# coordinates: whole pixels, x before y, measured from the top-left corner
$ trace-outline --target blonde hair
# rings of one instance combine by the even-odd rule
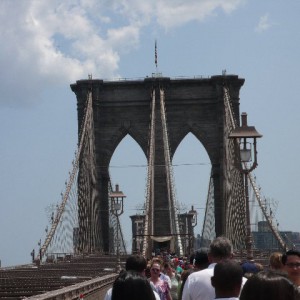
[[[275,252],[271,254],[269,260],[269,265],[271,269],[278,270],[282,269],[283,266],[282,261],[282,253],[278,252]]]
[[[150,265],[151,266],[154,264],[159,264],[161,268],[162,266],[162,260],[158,258],[155,257],[151,260]]]

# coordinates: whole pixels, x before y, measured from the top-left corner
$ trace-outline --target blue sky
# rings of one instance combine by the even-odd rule
[[[29,262],[31,251],[44,236],[44,230],[47,225],[46,207],[58,202],[70,169],[77,143],[77,112],[75,95],[71,92],[69,85],[92,74],[94,78],[114,79],[119,78],[136,78],[148,76],[155,72],[154,55],[154,40],[158,41],[158,69],[164,76],[173,77],[201,75],[205,76],[220,75],[223,69],[246,80],[240,94],[241,112],[248,112],[248,125],[254,125],[263,136],[258,145],[259,165],[255,173],[263,195],[278,202],[276,217],[282,230],[299,231],[299,211],[298,178],[300,143],[298,136],[299,125],[300,65],[299,55],[300,51],[299,18],[300,0],[162,0],[158,1],[122,0],[63,0],[48,1],[28,0],[1,0],[0,5],[0,63],[1,69],[0,78],[0,137],[0,204],[0,258],[3,266]],[[178,201],[188,208],[193,205],[198,208],[199,225],[195,228],[200,231],[207,191],[210,167],[208,157],[201,144],[189,135],[175,154],[174,163],[179,165],[174,168]],[[145,164],[146,160],[137,145],[129,138],[125,138],[119,146],[111,162],[112,181],[118,184],[127,196],[124,215],[121,220],[126,238],[130,245],[130,222],[129,217],[144,200],[146,168],[129,167],[130,165]]]

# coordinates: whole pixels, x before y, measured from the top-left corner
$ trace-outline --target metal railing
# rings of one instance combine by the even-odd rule
[[[101,291],[102,289],[106,288],[112,284],[118,275],[116,274],[112,274],[101,277],[93,279],[71,286],[56,290],[26,298],[32,300],[47,300],[62,299],[66,300],[77,299],[88,298],[88,295],[97,291]]]

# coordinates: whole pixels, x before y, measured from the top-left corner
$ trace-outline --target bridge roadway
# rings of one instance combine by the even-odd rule
[[[9,300],[18,299],[28,299],[35,300],[72,299],[103,300],[106,291],[113,283],[117,275],[114,271],[116,264],[116,257],[105,255],[100,256],[92,255],[82,257],[73,257],[69,260],[63,259],[55,263],[47,263],[40,265],[31,264],[17,267],[5,268],[0,268],[0,299],[5,299]],[[263,267],[267,267],[270,251],[260,252],[262,251],[254,251],[255,262],[262,263]],[[235,258],[241,261],[246,261],[246,251],[235,252]],[[127,256],[121,256],[121,263],[124,265]]]
[[[22,299],[26,298],[35,299],[77,299],[82,298],[91,300],[94,299],[103,299],[102,294],[110,287],[117,275],[114,271],[116,266],[116,260],[115,256],[103,255],[101,256],[93,255],[82,257],[72,257],[68,260],[64,259],[60,261],[38,265],[32,264],[7,268],[0,268],[0,299]],[[126,257],[122,257],[122,263],[125,261]]]

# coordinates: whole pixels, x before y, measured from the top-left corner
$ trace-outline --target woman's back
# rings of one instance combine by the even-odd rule
[[[112,296],[111,300],[155,300],[155,297],[149,282],[146,277],[144,277],[139,273],[131,271],[125,271],[120,273],[120,274],[114,282],[112,292]]]
[[[284,273],[281,273],[270,270],[266,271],[262,271],[250,277],[244,285],[240,296],[240,300],[264,300],[268,299],[275,300],[300,300],[300,293],[290,280],[286,277]]]

